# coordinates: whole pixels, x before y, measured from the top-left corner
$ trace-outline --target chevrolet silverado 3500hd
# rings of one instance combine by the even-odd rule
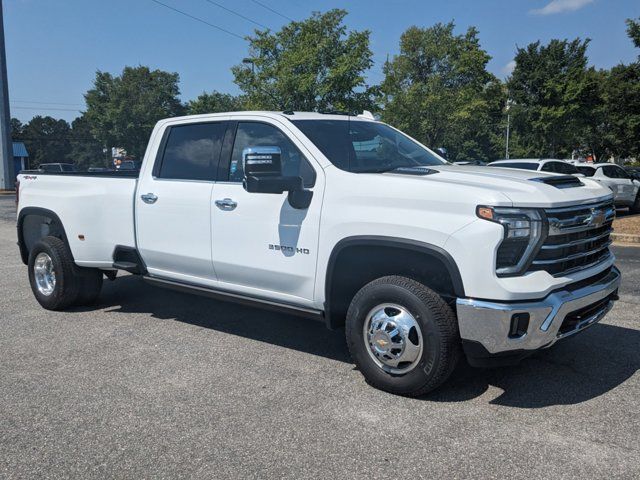
[[[421,395],[446,381],[462,353],[473,366],[516,361],[602,320],[617,298],[620,276],[609,248],[614,211],[611,191],[593,180],[538,172],[451,165],[416,141],[369,115],[349,116],[294,112],[240,112],[174,118],[160,121],[153,130],[139,175],[135,172],[55,173],[30,171],[20,175],[17,231],[21,255],[36,299],[46,309],[58,310],[95,301],[105,276],[114,279],[117,269],[131,272],[156,285],[253,304],[323,320],[331,328],[346,327],[346,339],[352,358],[371,385],[400,395]]]

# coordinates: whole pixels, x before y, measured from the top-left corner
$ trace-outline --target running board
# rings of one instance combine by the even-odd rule
[[[145,275],[143,279],[149,283],[162,287],[186,293],[190,293],[208,297],[218,300],[227,301],[289,314],[324,322],[324,312],[322,311],[264,299],[249,296],[216,289],[212,288],[199,286]]]

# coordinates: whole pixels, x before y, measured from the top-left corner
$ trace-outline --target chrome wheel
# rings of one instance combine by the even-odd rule
[[[38,291],[43,295],[48,296],[52,294],[55,288],[56,282],[56,277],[52,259],[47,253],[41,251],[37,256],[33,265],[35,281]]]
[[[394,374],[403,374],[413,369],[418,364],[423,352],[423,339],[419,324],[411,313],[402,306],[395,304],[381,304],[372,309],[366,317],[363,328],[363,337],[367,351],[376,364],[386,372]]]

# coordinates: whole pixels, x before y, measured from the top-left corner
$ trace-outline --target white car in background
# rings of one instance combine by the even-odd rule
[[[614,194],[614,202],[617,207],[629,207],[633,213],[640,213],[640,182],[632,177],[625,169],[615,164],[609,163],[579,163],[574,166],[580,173],[610,188]]]
[[[565,161],[556,159],[510,159],[508,160],[501,160],[492,162],[487,165],[491,167],[512,168],[522,169],[568,175],[573,175],[582,176],[575,166]]]

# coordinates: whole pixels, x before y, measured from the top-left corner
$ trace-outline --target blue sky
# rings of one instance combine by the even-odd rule
[[[84,106],[83,93],[91,86],[96,70],[119,73],[125,65],[143,65],[180,73],[180,85],[183,101],[194,98],[203,91],[219,90],[225,92],[238,93],[229,68],[248,54],[245,41],[172,11],[150,0],[4,0],[4,18],[12,115],[26,122],[36,113],[72,120]],[[516,47],[538,40],[545,42],[553,38],[590,37],[592,41],[588,52],[591,64],[603,68],[633,61],[640,52],[633,47],[625,32],[624,19],[640,17],[640,0],[371,0],[325,1],[283,0],[214,0],[219,4],[275,30],[288,21],[283,16],[301,20],[313,12],[339,7],[349,12],[346,22],[350,29],[371,30],[371,45],[376,63],[369,75],[369,83],[381,81],[381,65],[387,55],[397,53],[400,34],[411,25],[424,26],[454,20],[460,33],[473,24],[480,30],[481,45],[493,56],[488,68],[501,78],[506,75]],[[251,33],[255,25],[205,0],[160,0],[165,3],[241,36]],[[266,5],[278,13],[268,10],[257,3]]]

